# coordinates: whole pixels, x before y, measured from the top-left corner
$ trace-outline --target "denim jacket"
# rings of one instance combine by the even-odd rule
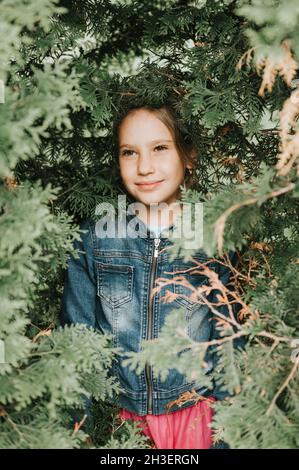
[[[157,338],[168,314],[177,306],[184,309],[188,327],[188,334],[194,341],[207,341],[216,337],[217,333],[210,309],[205,305],[195,303],[183,296],[189,296],[190,290],[178,284],[167,285],[151,299],[150,293],[155,284],[155,279],[159,277],[172,278],[172,273],[193,267],[194,263],[190,261],[185,262],[182,257],[170,261],[167,247],[172,244],[168,237],[153,238],[153,233],[139,220],[147,235],[146,237],[103,238],[97,236],[96,222],[89,218],[81,224],[80,228],[88,231],[81,236],[81,242],[75,241],[73,245],[83,251],[78,259],[70,257],[66,274],[62,303],[61,324],[83,323],[96,329],[102,333],[113,334],[113,345],[125,351],[141,351],[141,340]],[[123,365],[121,356],[117,355],[109,373],[117,377],[122,390],[118,398],[120,406],[140,415],[152,414],[157,415],[166,413],[166,404],[177,399],[179,395],[194,388],[197,393],[207,397],[212,395],[219,399],[224,398],[216,389],[210,390],[195,381],[187,381],[185,376],[174,369],[170,370],[165,382],[154,376],[151,367],[148,363],[142,373],[138,374]],[[208,266],[216,271],[224,284],[228,283],[230,271],[218,263],[214,262]],[[208,282],[208,278],[200,274],[192,275],[185,273],[187,280],[196,287]],[[182,296],[171,302],[163,303],[160,299],[165,293],[165,288]],[[202,250],[191,256],[201,262],[209,259]],[[206,374],[215,367],[215,360],[209,359]],[[190,406],[195,403],[189,401],[179,408]],[[131,215],[126,215],[125,224],[129,221]],[[171,412],[178,410],[176,405],[171,408]]]

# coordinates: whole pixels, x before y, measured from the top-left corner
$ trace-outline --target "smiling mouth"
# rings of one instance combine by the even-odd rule
[[[161,180],[153,182],[136,183],[137,186],[141,189],[153,189],[162,183],[165,180]]]

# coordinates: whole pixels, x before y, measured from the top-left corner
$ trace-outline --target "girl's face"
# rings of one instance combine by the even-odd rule
[[[147,204],[164,202],[170,204],[176,201],[179,197],[179,186],[183,183],[186,166],[179,155],[172,135],[168,128],[150,111],[143,109],[138,109],[127,116],[122,122],[119,129],[119,158],[120,172],[123,183],[129,193],[138,201]]]

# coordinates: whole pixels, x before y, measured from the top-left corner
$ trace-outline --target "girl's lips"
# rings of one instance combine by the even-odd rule
[[[164,180],[163,180],[152,183],[136,183],[139,189],[147,191],[154,189],[160,185]]]

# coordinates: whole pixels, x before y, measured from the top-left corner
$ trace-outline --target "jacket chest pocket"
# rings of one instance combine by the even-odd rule
[[[192,274],[193,271],[185,272],[194,266],[193,262],[191,265],[173,264],[173,277],[179,276],[186,280],[188,285],[190,285],[195,288],[205,285],[209,284],[208,278],[202,274],[197,273]],[[199,304],[191,299],[192,290],[188,287],[181,284],[173,283],[173,289],[174,293],[178,295],[175,301],[181,306],[185,308],[189,311],[192,311],[194,308],[199,306]],[[210,266],[210,270],[211,269],[215,270],[215,267]]]
[[[190,297],[192,293],[191,289],[180,284],[173,283],[173,292],[179,296],[175,300],[179,306],[184,308],[185,314],[185,318],[187,322],[187,334],[194,342],[207,341],[210,339],[211,331],[211,325],[210,318],[211,316],[209,306],[202,301],[200,302],[193,301]],[[178,264],[173,266],[173,271],[174,277],[179,276],[186,280],[188,285],[190,283],[192,287],[197,288],[205,285],[209,286],[209,281],[208,277],[200,273],[184,272],[195,265],[186,265]],[[215,266],[208,266],[211,270],[216,271]],[[211,370],[212,366],[209,363],[207,370]]]
[[[133,267],[128,265],[107,264],[99,262],[96,262],[97,272],[97,295],[107,302],[110,305],[115,308],[120,306],[132,300],[133,286]]]

